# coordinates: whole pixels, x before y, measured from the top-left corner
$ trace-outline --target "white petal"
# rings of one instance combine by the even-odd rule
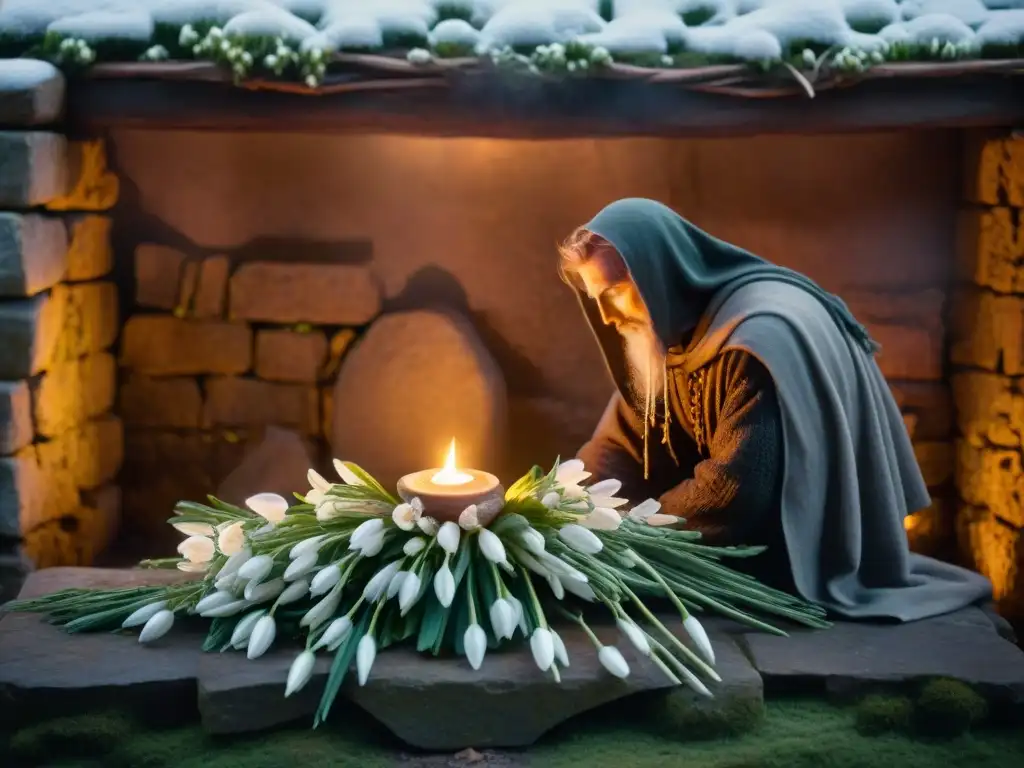
[[[450,606],[454,597],[455,587],[453,574],[446,563],[441,566],[435,575],[433,583],[436,596],[441,605],[446,608]]]
[[[470,531],[480,527],[478,515],[478,507],[474,504],[465,508],[460,515],[458,521],[459,527],[466,531]]]
[[[680,522],[680,518],[673,515],[655,514],[646,518],[647,524],[651,526],[663,526],[674,525]]]
[[[588,602],[594,602],[596,599],[596,595],[593,589],[588,583],[584,583],[573,579],[563,578],[562,584],[566,591]]]
[[[140,634],[139,639],[139,643],[146,643],[154,641],[165,635],[172,628],[174,621],[174,612],[164,609],[156,613],[147,620]]]
[[[524,608],[521,602],[514,596],[510,594],[506,599],[512,605],[515,615],[515,622],[517,626],[522,632],[525,637],[528,632],[528,627]]]
[[[405,531],[411,531],[416,528],[420,513],[410,504],[404,503],[396,506],[392,513],[392,519],[396,526]]]
[[[286,587],[286,583],[281,577],[267,582],[251,581],[245,586],[243,595],[246,600],[252,603],[258,603],[273,599],[281,595]]]
[[[465,654],[471,666],[475,670],[480,670],[487,648],[487,639],[486,634],[482,627],[478,624],[471,624],[465,632],[463,641]]]
[[[184,572],[193,573],[202,573],[208,570],[209,564],[207,563],[196,563],[186,560],[177,563],[177,569]]]
[[[410,572],[403,581],[399,591],[398,597],[400,610],[403,616],[413,607],[420,597],[422,586],[421,578],[416,573]]]
[[[205,536],[190,536],[184,540],[178,545],[177,550],[180,554],[192,563],[206,563],[210,561],[215,554],[216,550],[214,543],[211,539]]]
[[[334,587],[340,579],[341,573],[340,567],[336,564],[330,564],[315,575],[311,581],[310,594],[315,597],[324,594]]]
[[[492,627],[496,635],[500,638],[511,638],[514,633],[516,626],[516,618],[515,611],[511,603],[504,599],[500,598],[495,600],[490,607],[489,612]]]
[[[281,592],[276,601],[278,605],[287,605],[298,601],[305,597],[309,591],[309,582],[305,579],[301,579],[291,583]]]
[[[397,571],[393,576],[387,587],[386,599],[390,600],[397,596],[403,583],[408,575],[408,571]]]
[[[384,532],[379,533],[366,537],[360,544],[359,550],[362,557],[367,558],[373,557],[380,553],[383,548],[384,540]]]
[[[317,472],[312,468],[307,471],[307,480],[311,488],[311,489],[324,493],[330,490],[331,484]]]
[[[220,530],[217,536],[217,546],[221,553],[229,556],[238,553],[243,549],[245,542],[245,537],[242,521],[237,521],[227,525],[227,526]]]
[[[529,526],[520,532],[520,539],[527,550],[534,555],[538,555],[545,551],[546,542],[544,536],[539,531]]]
[[[617,530],[620,526],[623,518],[613,509],[606,507],[596,507],[589,514],[580,521],[580,524],[587,528],[598,530]]]
[[[304,497],[306,503],[315,506],[319,505],[326,497],[325,493],[316,489],[312,489],[306,493]]]
[[[299,654],[293,662],[290,668],[287,679],[286,686],[285,697],[288,697],[302,688],[308,683],[311,678],[315,664],[315,656],[313,652],[306,650]]]
[[[247,658],[251,660],[261,656],[271,647],[276,635],[276,623],[274,618],[269,615],[263,615],[256,623],[250,636],[247,648]]]
[[[555,630],[550,630],[553,644],[555,658],[562,667],[569,667],[570,663],[566,648],[562,639]]]
[[[561,496],[556,492],[553,491],[546,494],[542,497],[541,502],[546,508],[551,509],[558,507],[561,501]]]
[[[613,675],[619,678],[624,678],[628,677],[630,670],[628,665],[621,653],[615,646],[603,646],[598,653],[599,660],[603,667]]]
[[[619,629],[642,655],[650,656],[651,652],[651,647],[644,632],[636,624],[629,620],[620,618],[616,621]]]
[[[581,553],[591,555],[599,553],[603,548],[603,542],[589,529],[580,525],[571,523],[561,527],[558,531],[558,537],[571,548]]]
[[[357,648],[356,661],[359,686],[364,686],[367,681],[376,656],[376,646],[374,638],[370,635],[364,635],[360,640]]]
[[[633,519],[641,521],[660,511],[661,505],[657,500],[649,498],[634,507],[629,511],[628,516]]]
[[[549,630],[539,626],[533,633],[530,639],[531,650],[535,662],[537,666],[541,671],[545,671],[550,668],[554,660],[554,644]]]
[[[226,591],[216,591],[207,595],[198,601],[194,609],[194,613],[201,613],[206,610],[222,606],[236,601],[237,597],[233,593]]]
[[[309,552],[290,562],[284,573],[283,577],[285,581],[293,581],[302,577],[308,574],[316,567],[318,560],[318,554],[314,552]]]
[[[560,600],[564,599],[565,594],[565,590],[563,585],[559,578],[556,575],[552,574],[547,577],[547,579],[549,586],[556,599]]]
[[[407,540],[403,546],[403,553],[407,556],[414,556],[420,553],[426,546],[426,539],[417,536]]]
[[[214,534],[214,527],[206,523],[190,522],[183,522],[181,523],[171,523],[172,527],[181,533],[187,536],[199,536],[212,537]]]
[[[237,573],[240,578],[252,581],[262,581],[272,570],[274,565],[274,561],[272,557],[268,555],[258,555],[248,560],[240,566]]]
[[[704,658],[710,665],[714,666],[715,662],[715,656],[714,651],[708,636],[702,624],[693,616],[689,615],[683,622],[683,626],[693,641],[698,650]]]
[[[436,519],[428,516],[422,516],[418,522],[418,526],[421,531],[428,536],[432,537],[436,536],[439,531],[439,524]]]
[[[507,554],[504,545],[499,537],[487,528],[481,528],[478,534],[478,546],[485,558],[491,562],[496,563],[503,563],[507,561]]]
[[[204,618],[221,618],[235,615],[252,606],[252,603],[244,599],[239,599],[234,602],[230,603],[203,611],[200,615]]]
[[[261,609],[250,613],[245,616],[236,624],[230,640],[231,645],[237,647],[243,642],[247,643],[256,624],[261,617],[267,612]]]
[[[363,484],[356,474],[349,469],[343,462],[337,459],[333,459],[333,464],[336,471],[345,484],[361,486]]]
[[[317,553],[322,546],[327,534],[321,534],[303,540],[295,544],[289,552],[289,559],[295,560],[304,555],[311,553]]]
[[[460,538],[460,527],[455,523],[447,520],[440,528],[437,534],[437,540],[442,549],[449,554],[454,554],[458,549]]]
[[[586,489],[591,496],[613,496],[621,490],[622,484],[619,480],[613,479],[607,479],[598,482],[590,486]]]
[[[373,603],[376,602],[382,597],[386,595],[390,583],[400,566],[400,561],[392,561],[374,574],[366,583],[362,595],[366,601]]]
[[[149,621],[153,616],[166,608],[167,601],[163,600],[151,603],[138,609],[128,616],[122,624],[122,628],[129,628],[142,625]]]
[[[358,526],[354,530],[350,536],[350,549],[360,549],[362,544],[362,540],[366,537],[374,536],[382,532],[384,527],[384,522],[382,518],[376,517],[364,521]]]
[[[335,589],[322,599],[318,603],[308,610],[300,620],[300,627],[307,627],[311,630],[315,629],[326,621],[332,618],[340,605],[341,597],[341,590]]]
[[[280,495],[272,493],[260,493],[246,499],[245,504],[248,508],[270,522],[277,523],[283,519],[289,506],[288,501]]]
[[[332,646],[338,646],[349,634],[353,626],[351,620],[348,616],[342,616],[332,621],[323,634],[317,644],[315,648],[326,647],[330,650]]]
[[[223,566],[217,574],[217,578],[220,579],[235,575],[240,567],[252,557],[252,550],[248,547],[244,547],[243,549],[229,556]]]

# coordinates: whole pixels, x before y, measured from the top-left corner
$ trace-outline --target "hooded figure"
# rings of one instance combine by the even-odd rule
[[[949,612],[991,597],[991,584],[977,573],[909,552],[903,519],[931,502],[901,414],[873,357],[877,347],[843,302],[805,277],[708,235],[662,204],[646,199],[623,199],[606,207],[562,246],[562,274],[575,290],[618,388],[591,439],[577,454],[597,479],[615,478],[623,482],[622,495],[637,501],[651,496],[714,544],[765,544],[768,550],[754,560],[755,574],[843,616],[908,621]]]

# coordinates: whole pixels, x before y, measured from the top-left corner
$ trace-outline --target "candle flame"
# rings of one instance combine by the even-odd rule
[[[456,442],[453,437],[444,465],[442,469],[433,475],[431,479],[433,483],[440,485],[460,485],[473,481],[473,476],[465,472],[461,472],[457,469],[456,458]]]

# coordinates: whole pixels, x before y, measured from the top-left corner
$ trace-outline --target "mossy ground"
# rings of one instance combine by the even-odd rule
[[[474,765],[532,768],[663,768],[667,766],[698,765],[702,768],[873,768],[887,764],[907,768],[997,768],[1024,763],[1024,729],[984,729],[947,740],[917,740],[895,732],[870,737],[857,732],[855,707],[838,707],[812,699],[770,700],[760,726],[746,734],[691,740],[695,733],[666,729],[664,721],[624,722],[622,707],[604,709],[563,725],[528,751],[490,755]],[[277,768],[281,766],[374,768],[459,763],[450,756],[432,758],[404,753],[366,716],[339,712],[334,727],[311,732],[304,723],[278,731],[227,739],[205,736],[197,725],[156,730],[141,728],[125,715],[110,713],[53,719],[5,736],[0,762],[6,768],[41,766],[71,768]]]

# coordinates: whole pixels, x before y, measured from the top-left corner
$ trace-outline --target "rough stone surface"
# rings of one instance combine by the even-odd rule
[[[1017,528],[1024,526],[1024,511],[1020,500],[1024,497],[1024,469],[1022,465],[1020,449],[1005,449],[976,445],[967,440],[959,440],[957,444],[956,481],[960,497],[970,505],[987,509],[996,517]]]
[[[172,310],[180,305],[183,269],[187,259],[186,255],[175,249],[161,245],[144,243],[137,247],[135,253],[135,302],[141,306],[168,310]]]
[[[6,456],[17,452],[32,442],[33,434],[31,395],[28,382],[24,381],[0,382],[0,456]]]
[[[639,692],[670,687],[658,669],[624,645],[619,645],[631,668],[631,677],[620,681],[602,670],[590,641],[575,627],[559,628],[571,661],[558,686],[536,669],[527,646],[488,655],[481,670],[474,672],[464,659],[427,659],[404,647],[380,652],[365,688],[348,680],[342,694],[376,717],[403,742],[414,747],[436,750],[455,750],[467,747],[526,747],[556,725],[580,713]],[[295,652],[275,652],[252,664],[239,654],[199,662],[199,705],[205,730],[215,733],[236,733],[264,728],[299,718],[313,716],[329,669],[324,658],[310,683],[302,692],[282,703],[279,695]],[[742,701],[759,705],[762,700],[761,680],[736,646],[727,636],[712,634],[723,682],[715,686],[715,699],[691,698],[694,708],[726,708]],[[619,641],[612,630],[597,628],[597,634],[610,643]],[[408,701],[430,700],[431,707],[409,708]]]
[[[33,563],[24,552],[19,542],[15,539],[9,539],[0,546],[0,605],[15,598],[22,588],[25,580],[34,568]]]
[[[1013,449],[1024,447],[1024,377],[1014,378],[998,374],[978,371],[958,371],[951,376],[951,384],[957,405],[957,425],[961,435],[974,444],[984,443],[992,447]]]
[[[0,124],[11,126],[36,126],[56,122],[63,115],[65,80],[61,72],[50,63],[34,59],[0,59]]]
[[[281,329],[257,331],[256,338],[255,361],[255,373],[259,378],[271,381],[302,383],[316,383],[327,360],[328,342],[326,335],[320,331],[314,331],[307,333]]]
[[[357,332],[351,328],[346,328],[338,331],[331,337],[329,345],[329,358],[321,376],[323,380],[331,380],[336,376],[345,355],[357,337]]]
[[[994,294],[977,289],[966,289],[959,294],[955,303],[954,318],[950,331],[950,358],[953,363],[1016,375],[1024,374],[1024,297]]]
[[[108,353],[97,353],[74,361],[55,363],[47,373],[43,374],[33,388],[33,409],[36,433],[44,437],[51,437],[59,434],[74,426],[111,409],[115,400],[117,371],[114,356]]]
[[[1024,207],[1024,139],[1003,136],[973,135],[966,146],[968,167],[965,175],[966,197],[969,201],[992,205],[1009,204],[1016,207]]]
[[[0,212],[0,297],[14,297],[31,296],[51,287],[63,278],[67,271],[67,235],[61,221],[40,216]]]
[[[208,427],[254,427],[274,425],[296,429],[306,434],[317,434],[319,430],[318,392],[315,387],[309,385],[276,383],[237,377],[212,377],[205,382],[206,395],[203,412],[203,426]]]
[[[952,433],[953,411],[951,391],[946,382],[921,382],[891,381],[890,385],[895,399],[904,415],[913,417],[914,429],[914,438],[920,440],[940,440],[948,438]]]
[[[117,532],[120,518],[120,491],[116,486],[109,485],[83,494],[83,505],[59,518],[46,521],[25,532],[23,538],[26,555],[37,569],[52,568],[64,566],[90,566],[111,544]]]
[[[0,459],[0,536],[19,537],[22,533],[48,520],[59,518],[74,511],[80,502],[73,477],[66,473],[49,474],[41,463],[35,447],[29,446],[14,456]]]
[[[437,311],[411,311],[385,315],[375,322],[347,355],[334,388],[331,445],[334,454],[359,463],[386,485],[392,486],[401,475],[424,468],[425,461],[441,463],[451,438],[457,439],[459,463],[464,466],[489,467],[500,465],[507,420],[506,390],[502,373],[470,323],[461,316]]]
[[[46,369],[52,360],[64,327],[64,318],[67,300],[67,293],[54,291],[50,295],[42,294],[27,300],[0,302],[0,380],[14,380],[28,378]]]
[[[67,279],[71,281],[95,280],[108,274],[113,266],[113,252],[111,244],[111,233],[112,221],[111,217],[95,214],[69,214],[64,217],[69,243],[67,259],[68,264]]]
[[[95,488],[113,479],[121,467],[124,455],[123,427],[119,418],[109,413],[78,425],[51,439],[36,445],[39,463],[45,474],[50,477],[58,476],[70,478],[77,488]]]
[[[243,373],[252,366],[252,333],[248,326],[242,323],[186,320],[164,315],[134,315],[125,323],[122,334],[121,365],[139,373],[156,376],[174,376],[210,373],[229,374]]]
[[[117,336],[119,325],[119,314],[117,288],[113,282],[99,281],[55,286],[50,295],[64,306],[63,324],[54,353],[55,361],[75,360],[85,355],[111,348]]]
[[[200,427],[203,403],[198,381],[193,378],[180,377],[160,379],[133,373],[120,388],[118,404],[119,412],[126,423],[134,427],[164,427],[188,429],[196,429]]]
[[[1004,615],[1015,617],[1024,616],[1024,533],[986,510],[964,505],[960,508],[957,520],[957,539],[963,559],[992,581],[995,601]]]
[[[253,445],[236,468],[217,486],[216,498],[241,506],[247,498],[260,492],[273,492],[290,499],[295,492],[304,490],[308,484],[306,477],[308,469],[314,465],[314,448],[303,435],[294,431],[273,427],[267,427],[261,440]]]
[[[231,318],[280,323],[308,323],[330,325],[359,325],[367,323],[379,313],[381,306],[380,290],[370,271],[366,267],[334,264],[303,264],[291,262],[249,262],[238,267],[230,281],[229,313]]]
[[[198,268],[197,283],[192,299],[191,308],[191,315],[198,318],[220,318],[224,316],[227,293],[230,265],[229,257],[223,256],[212,256],[203,259]]]
[[[68,181],[69,192],[47,202],[47,208],[56,211],[106,211],[113,207],[117,200],[119,192],[119,178],[108,169],[104,142],[100,140],[70,142],[67,149]]]
[[[67,142],[62,135],[44,132],[20,132],[0,131],[0,207],[19,209],[32,208],[50,202],[66,192],[69,182],[68,169]]]
[[[6,722],[23,722],[43,713],[50,715],[70,708],[114,706],[134,708],[141,712],[194,710],[196,678],[202,635],[177,628],[163,640],[150,646],[141,646],[131,634],[123,637],[104,633],[71,635],[31,614],[10,614],[0,621],[0,714]],[[184,575],[174,571],[111,570],[84,568],[52,568],[30,574],[19,597],[30,598],[72,587],[115,588],[180,582]]]
[[[914,683],[923,679],[938,677],[958,679],[977,687],[991,697],[1018,703],[1024,702],[1024,652],[1001,637],[988,617],[979,608],[970,608],[948,615],[902,624],[878,625],[863,623],[838,622],[825,631],[792,630],[788,637],[749,633],[743,638],[754,666],[763,677],[770,691],[773,684],[800,683],[810,679],[823,682],[829,691],[842,694],[880,683]]]
[[[1024,228],[1021,224],[1019,212],[1006,207],[980,209],[972,208],[960,213],[958,220],[958,236],[957,273],[960,278],[1001,293],[1024,293],[1024,271],[1018,267],[1024,254]]]

